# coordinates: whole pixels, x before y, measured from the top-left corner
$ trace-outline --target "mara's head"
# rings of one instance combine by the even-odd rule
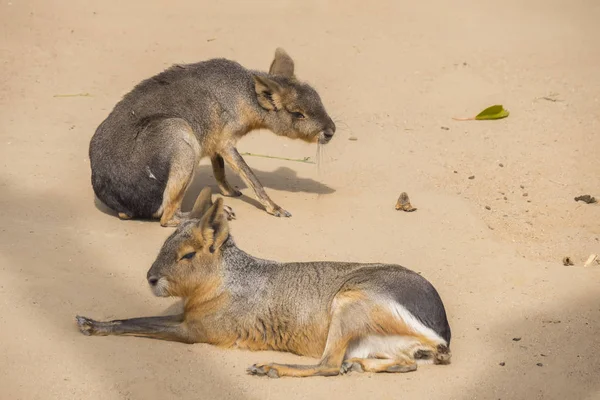
[[[204,188],[199,195],[189,218],[180,224],[174,233],[169,236],[163,245],[155,261],[147,273],[147,280],[155,295],[162,297],[187,297],[199,290],[208,292],[219,287],[220,271],[221,246],[229,239],[229,229],[226,215],[223,209],[223,198],[219,198],[212,204],[210,188]]]
[[[276,134],[295,139],[301,139],[311,143],[317,142],[321,144],[329,143],[335,132],[336,126],[326,111],[319,95],[310,85],[298,81],[294,74],[294,63],[290,56],[282,49],[278,48],[268,74],[254,74],[254,84],[258,103],[267,113],[265,120],[269,128]]]

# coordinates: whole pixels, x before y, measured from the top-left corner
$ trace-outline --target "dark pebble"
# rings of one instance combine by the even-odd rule
[[[474,175],[473,175],[471,176],[470,176],[467,178],[471,180],[476,178],[475,177]]]
[[[504,366],[507,364],[504,362],[500,362],[499,364],[500,366]]]
[[[542,367],[544,365],[542,363],[538,363],[536,364],[538,367]]]
[[[521,340],[521,337],[515,337],[511,340],[516,341],[517,341],[517,342]]]

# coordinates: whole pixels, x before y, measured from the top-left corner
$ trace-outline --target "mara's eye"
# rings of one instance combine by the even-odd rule
[[[182,260],[187,259],[187,260],[191,259],[195,256],[196,252],[192,252],[188,253],[182,256],[180,260]]]
[[[304,119],[305,117],[305,115],[300,112],[291,112],[292,116],[297,119]]]

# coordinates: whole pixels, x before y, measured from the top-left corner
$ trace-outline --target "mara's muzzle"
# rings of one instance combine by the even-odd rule
[[[334,134],[334,130],[332,129],[326,129],[322,131],[319,136],[319,143],[321,144],[325,144],[327,143],[333,138]]]

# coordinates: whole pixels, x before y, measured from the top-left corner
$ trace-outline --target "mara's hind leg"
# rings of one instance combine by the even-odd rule
[[[299,377],[337,375],[351,370],[375,372],[409,372],[417,369],[416,357],[422,360],[431,359],[437,364],[448,363],[450,358],[450,352],[444,340],[436,333],[424,325],[398,304],[372,295],[368,291],[357,289],[349,289],[339,293],[334,297],[331,307],[331,319],[325,348],[319,364],[308,366],[277,364],[256,364],[249,368],[248,373],[256,375],[266,375],[270,377],[290,376]]]
[[[155,215],[156,217],[160,216],[160,224],[164,227],[173,227],[177,226],[184,220],[188,218],[190,212],[181,212],[181,205],[185,194],[194,176],[194,166],[190,172],[186,171],[185,166],[187,160],[175,160],[175,168],[172,167],[163,197],[163,202],[160,209]],[[236,215],[231,206],[223,205],[224,211],[228,220],[236,219]]]
[[[448,347],[444,344],[440,344],[435,347],[431,347],[426,345],[416,347],[416,350],[406,349],[406,351],[401,350],[393,355],[386,353],[373,354],[374,358],[363,358],[355,357],[345,360],[340,371],[343,373],[352,372],[371,372],[375,373],[382,372],[389,372],[393,373],[404,372],[409,372],[417,370],[417,362],[428,362],[436,364],[450,364],[451,353]]]
[[[200,159],[201,150],[193,131],[187,122],[181,119],[170,119],[163,122],[161,128],[161,135],[170,137],[177,138],[177,142],[173,146],[170,161],[169,173],[160,208],[154,214],[155,217],[160,217],[160,224],[164,227],[174,227],[187,218],[189,213],[185,213],[181,211],[181,205],[185,194],[193,178],[195,169]],[[224,209],[229,220],[235,219],[235,214],[231,208],[225,205]]]
[[[353,371],[358,372],[371,372],[375,373],[382,372],[398,373],[415,371],[417,368],[417,364],[415,360],[408,357],[399,357],[397,358],[388,359],[352,358],[344,361],[341,370],[342,373]]]
[[[160,209],[158,213],[163,212],[160,216],[160,224],[164,227],[170,227],[177,226],[187,216],[180,211],[184,195],[193,177],[194,162],[191,171],[183,169],[187,160],[174,160],[163,196],[163,201]]]
[[[299,377],[322,376],[334,376],[340,374],[348,345],[369,330],[370,320],[369,313],[369,304],[363,292],[355,291],[347,291],[336,295],[331,307],[331,318],[325,348],[319,363],[315,365],[301,365],[269,363],[265,364],[255,364],[247,369],[248,373],[254,375],[264,375],[274,378],[284,376]]]
[[[195,168],[199,161],[200,157],[200,147],[189,124],[182,120],[178,119],[176,120],[170,120],[163,126],[163,135],[167,135],[180,138],[174,146],[172,152],[168,178],[166,186],[163,195],[162,205],[155,215],[160,217],[160,223],[162,227],[173,226],[177,226],[185,216],[180,211],[181,206],[185,193],[193,178]]]

